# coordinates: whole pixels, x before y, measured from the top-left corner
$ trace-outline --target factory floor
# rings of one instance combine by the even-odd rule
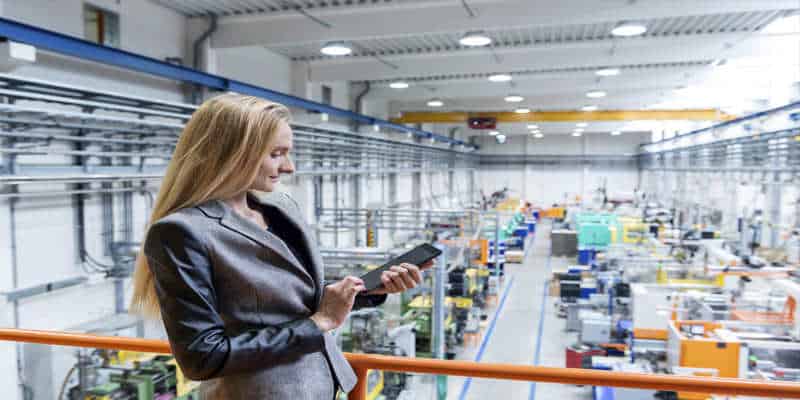
[[[553,298],[545,297],[546,283],[553,271],[564,271],[575,261],[562,258],[550,258],[549,223],[539,224],[535,238],[529,238],[528,249],[522,264],[505,264],[506,275],[499,292],[497,306],[487,309],[488,318],[482,330],[480,345],[466,346],[459,351],[456,358],[460,360],[476,361],[476,356],[480,355],[479,362],[564,367],[564,348],[576,341],[577,334],[564,332],[565,320],[558,318]],[[547,400],[587,400],[592,398],[590,387],[578,387],[571,385],[550,384],[482,379],[467,379],[459,377],[447,377],[447,400],[487,399],[520,400],[538,399]],[[415,399],[435,399],[434,385],[429,377],[416,376],[411,386]],[[493,330],[491,326],[492,319],[496,319]]]

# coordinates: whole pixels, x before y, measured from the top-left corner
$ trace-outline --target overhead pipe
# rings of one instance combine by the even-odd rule
[[[199,67],[200,59],[199,54],[201,49],[202,43],[212,35],[217,29],[217,16],[213,14],[209,14],[210,24],[207,30],[203,32],[199,38],[193,42],[193,68],[196,70],[200,70],[200,65]],[[200,103],[202,87],[199,85],[193,85],[192,99],[193,103],[197,104]]]
[[[362,108],[363,110],[362,102],[363,98],[370,92],[371,88],[371,83],[368,81],[364,82],[365,86],[364,89],[355,97],[354,111],[359,114],[362,114]],[[354,120],[351,123],[351,130],[357,133],[361,125],[360,121]]]

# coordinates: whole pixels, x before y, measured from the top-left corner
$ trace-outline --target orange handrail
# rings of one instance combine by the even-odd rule
[[[358,375],[358,385],[349,395],[349,400],[364,400],[366,392],[366,371],[370,369],[403,372],[499,379],[586,385],[592,385],[717,394],[800,399],[800,384],[725,378],[695,377],[616,372],[582,369],[525,366],[521,365],[426,359],[347,353],[346,357]],[[103,336],[34,330],[0,329],[0,340],[65,346],[84,347],[159,353],[171,353],[169,343],[160,340]]]

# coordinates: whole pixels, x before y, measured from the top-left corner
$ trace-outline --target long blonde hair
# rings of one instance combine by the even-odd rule
[[[290,113],[285,106],[255,97],[230,94],[225,94],[207,100],[194,113],[185,126],[167,168],[147,228],[156,221],[178,210],[199,205],[209,200],[231,198],[247,190],[253,183],[257,176],[259,164],[268,151],[268,145],[282,122],[289,123]],[[148,317],[157,318],[161,315],[153,277],[142,247],[137,258],[133,281],[134,288],[131,311]]]

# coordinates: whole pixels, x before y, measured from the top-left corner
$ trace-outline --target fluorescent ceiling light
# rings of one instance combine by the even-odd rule
[[[528,126],[527,124],[527,128],[531,130],[534,130],[539,128],[538,125],[533,124],[529,124]]]
[[[584,106],[580,109],[583,111],[589,112],[598,110],[598,106],[594,105],[588,105]]]
[[[621,135],[621,131],[617,130],[610,132],[611,136],[617,136]]]
[[[574,137],[578,137],[582,136],[582,133],[580,132],[573,132],[572,135]]]
[[[405,89],[409,87],[409,84],[406,82],[401,81],[397,81],[396,82],[392,82],[389,86],[394,89]]]
[[[523,97],[519,95],[514,94],[506,96],[504,100],[507,102],[512,102],[512,103],[525,101],[524,100],[524,97]]]
[[[596,75],[601,76],[615,76],[620,74],[620,69],[616,68],[607,68],[603,69],[600,69],[596,71],[595,70]]]
[[[588,123],[582,122],[578,123],[575,125],[579,128],[584,128],[588,126]]]
[[[444,104],[442,100],[440,99],[432,99],[428,101],[427,104],[430,107],[442,107]]]
[[[581,133],[585,131],[583,128],[578,128],[574,129],[574,132]]]
[[[531,110],[528,108],[524,108],[520,107],[522,108],[518,108],[513,112],[520,114],[525,114],[530,113]]]
[[[590,91],[586,93],[586,96],[590,98],[601,98],[606,96],[608,94],[604,91],[596,90],[594,91]]]
[[[341,56],[348,55],[352,53],[352,49],[344,42],[338,41],[326,43],[320,50],[323,54],[331,56]]]
[[[492,82],[507,82],[512,80],[512,76],[508,74],[493,74],[488,77],[488,80]]]
[[[488,45],[492,43],[492,39],[486,35],[484,31],[473,31],[471,32],[467,32],[464,36],[459,39],[459,43],[464,46],[475,47],[479,47]]]
[[[500,132],[498,131],[489,131],[488,134],[492,136],[496,136],[500,134]]]
[[[647,27],[643,24],[630,22],[625,22],[617,25],[611,32],[612,35],[615,36],[627,37],[636,36],[643,34],[647,31]]]
[[[536,133],[534,136],[535,138],[540,139],[544,137],[545,136],[541,133]]]

